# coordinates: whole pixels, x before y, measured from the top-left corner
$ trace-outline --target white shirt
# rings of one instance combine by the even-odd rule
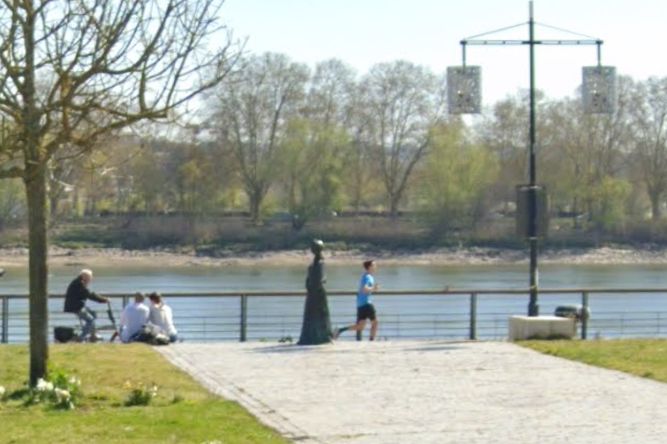
[[[173,323],[173,317],[171,308],[163,302],[160,305],[150,304],[150,312],[149,319],[151,323],[159,327],[167,336],[177,335],[177,331]]]
[[[147,324],[149,317],[149,308],[143,303],[133,302],[135,303],[128,304],[124,309],[121,315],[121,330],[120,337],[122,342],[129,342],[130,338],[142,329],[143,326]]]

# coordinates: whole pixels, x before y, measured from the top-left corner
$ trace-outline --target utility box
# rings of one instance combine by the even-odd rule
[[[536,236],[539,238],[547,237],[549,220],[549,206],[546,188],[543,186],[518,185],[516,188],[516,202],[517,206],[516,213],[516,230],[517,236],[525,238],[530,238],[530,198],[532,193],[536,193]]]
[[[568,318],[552,316],[537,316],[533,317],[525,316],[511,316],[508,325],[508,337],[509,341],[543,339],[572,339],[577,334],[576,322],[573,318]]]

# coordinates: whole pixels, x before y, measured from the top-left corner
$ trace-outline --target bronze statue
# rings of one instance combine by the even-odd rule
[[[305,305],[301,335],[298,344],[301,345],[316,345],[331,342],[333,337],[330,320],[326,291],[324,287],[326,280],[324,270],[324,262],[322,254],[324,247],[324,243],[320,240],[316,239],[311,242],[311,251],[314,255],[313,261],[308,268],[308,272],[306,282],[307,295]]]

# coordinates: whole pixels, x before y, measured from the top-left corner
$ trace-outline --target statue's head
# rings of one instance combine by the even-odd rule
[[[317,256],[321,256],[322,252],[324,248],[324,244],[322,240],[316,239],[315,239],[311,242],[311,246],[310,248],[311,252]]]

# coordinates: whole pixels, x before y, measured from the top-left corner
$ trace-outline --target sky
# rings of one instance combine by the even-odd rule
[[[286,54],[294,61],[304,63],[312,67],[318,62],[333,58],[342,60],[362,75],[376,63],[404,60],[428,67],[436,74],[445,74],[447,66],[461,65],[461,39],[509,26],[528,22],[529,4],[528,0],[226,0],[221,12],[223,22],[231,28],[236,38],[246,39],[245,50],[256,55],[268,51]],[[535,22],[602,39],[602,64],[615,66],[618,74],[641,80],[651,77],[667,77],[667,2],[656,0],[534,0],[533,5]],[[471,46],[467,52],[467,64],[481,66],[483,103],[488,106],[529,86],[529,54],[526,46]],[[596,46],[536,46],[536,87],[552,98],[572,97],[581,82],[581,67],[597,65]],[[537,39],[577,39],[582,37],[537,25],[534,32]],[[528,24],[515,29],[482,37],[492,39],[528,39]]]

